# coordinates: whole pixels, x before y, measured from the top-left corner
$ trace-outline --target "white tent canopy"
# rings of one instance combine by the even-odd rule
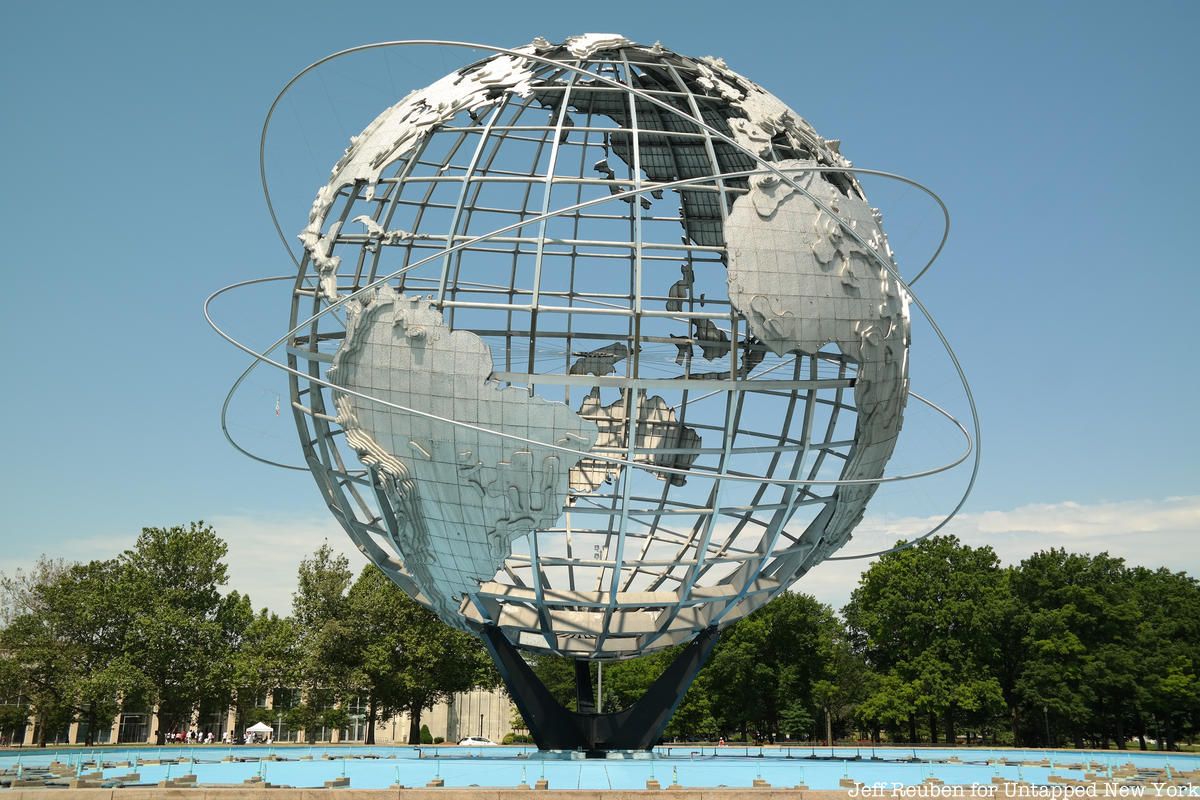
[[[273,732],[273,728],[265,723],[259,722],[245,730],[249,733],[269,733]]]

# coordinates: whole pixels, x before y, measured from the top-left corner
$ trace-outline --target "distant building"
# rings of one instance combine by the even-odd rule
[[[431,735],[451,744],[467,736],[483,736],[498,743],[513,730],[514,717],[519,726],[520,721],[506,692],[500,689],[457,693],[447,702],[438,704],[422,714],[421,723],[429,727]],[[363,742],[366,738],[366,702],[356,698],[345,706],[351,719],[343,729],[322,728],[310,731],[293,729],[284,722],[282,709],[272,725],[275,729],[274,741],[305,743],[327,742],[332,743]],[[97,744],[119,743],[140,744],[154,743],[158,719],[154,711],[130,709],[117,715],[108,726],[99,728],[92,741]],[[211,710],[202,709],[193,720],[192,728],[204,735],[211,731],[218,743],[227,730],[237,737],[243,734],[233,709]],[[374,740],[379,744],[406,744],[409,731],[409,715],[403,714],[378,722]],[[82,744],[87,738],[87,722],[75,722],[47,736],[47,744]],[[0,743],[29,746],[38,743],[35,723],[31,718],[23,728],[0,732]],[[268,709],[291,707],[299,696],[298,690],[281,689],[258,698],[257,707]],[[9,704],[20,702],[14,698]]]

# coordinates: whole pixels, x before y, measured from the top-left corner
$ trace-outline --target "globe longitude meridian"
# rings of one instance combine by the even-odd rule
[[[780,101],[714,59],[695,59],[612,35],[587,35],[486,58],[400,100],[357,136],[318,196],[301,238],[305,251],[293,298],[292,327],[312,318],[289,342],[292,397],[306,459],[332,511],[369,558],[450,624],[472,629],[495,624],[515,646],[587,659],[621,658],[689,641],[701,630],[751,613],[846,542],[896,444],[908,390],[909,311],[906,288],[879,262],[891,263],[882,225],[839,152]],[[319,312],[350,295],[341,315]]]

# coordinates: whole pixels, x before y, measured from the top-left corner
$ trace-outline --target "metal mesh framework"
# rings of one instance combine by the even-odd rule
[[[626,44],[577,57],[565,48],[545,51],[562,64],[533,63],[525,95],[509,90],[440,122],[380,170],[378,180],[335,187],[322,222],[323,251],[308,248],[294,288],[288,363],[313,379],[291,378],[291,399],[306,458],[331,509],[361,549],[407,591],[457,626],[494,622],[517,646],[585,658],[620,658],[687,641],[699,630],[745,616],[843,544],[856,517],[839,538],[826,535],[850,487],[810,483],[845,478],[857,444],[856,358],[832,345],[777,355],[759,339],[729,297],[725,224],[760,160],[728,140],[746,114],[708,84],[702,63],[664,51]],[[323,384],[347,333],[346,315],[322,312],[333,301],[400,270],[387,284],[404,297],[428,297],[448,329],[478,336],[492,356],[491,380],[561,404],[596,424],[600,438],[572,470],[570,492],[556,520],[513,540],[494,573],[465,591],[444,595],[444,574],[422,569],[396,518],[395,477],[346,440],[346,398]],[[759,153],[765,162],[812,161],[837,166],[825,151],[779,133]],[[819,175],[845,197],[862,197],[858,184],[844,172]],[[380,417],[405,413],[359,399],[352,413]],[[511,448],[512,441],[482,430],[476,437]],[[431,411],[455,419],[450,400]],[[432,438],[454,427],[430,421]],[[663,190],[657,184],[694,179],[693,183]],[[875,487],[855,487],[860,505]],[[388,388],[386,375],[367,388]]]

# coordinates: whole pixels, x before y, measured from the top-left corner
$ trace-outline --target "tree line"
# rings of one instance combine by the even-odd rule
[[[184,526],[144,529],[133,547],[112,559],[70,564],[42,558],[32,570],[0,580],[0,703],[0,731],[21,730],[31,718],[39,745],[72,722],[80,722],[87,745],[123,710],[157,710],[156,742],[163,744],[167,732],[188,730],[200,710],[237,711],[238,727],[282,718],[291,728],[338,729],[350,722],[347,707],[352,699],[365,710],[367,743],[373,743],[375,722],[405,712],[410,718],[409,741],[420,741],[421,713],[449,695],[498,680],[482,646],[470,635],[451,629],[401,591],[376,568],[368,566],[355,578],[345,558],[324,545],[300,564],[290,617],[253,609],[249,595],[220,589],[227,583],[226,545],[212,528],[201,522]],[[272,691],[285,707],[266,710],[260,700]]]
[[[913,743],[977,743],[1046,747],[1149,747],[1174,749],[1200,730],[1200,582],[1184,573],[1127,566],[1120,558],[1046,550],[1005,568],[991,547],[969,547],[952,536],[939,536],[882,557],[865,571],[840,615],[806,594],[787,593],[723,631],[713,654],[667,728],[667,737],[685,740],[734,739],[760,741],[847,739]],[[631,703],[674,656],[676,649],[603,668],[605,711]],[[572,671],[561,659],[541,658],[535,668],[563,704],[573,703]]]
[[[1127,566],[1120,558],[1046,550],[1006,568],[990,547],[971,547],[942,535],[880,558],[865,571],[841,614],[803,593],[786,593],[723,631],[712,656],[671,720],[666,736],[679,740],[807,741],[841,739],[921,743],[973,743],[1049,747],[1177,747],[1200,730],[1200,582],[1184,573]],[[370,565],[355,578],[345,558],[324,545],[300,563],[290,616],[254,610],[247,594],[224,592],[226,545],[208,525],[193,525],[144,529],[133,547],[112,559],[72,565],[44,559],[31,571],[0,579],[0,700],[20,698],[0,707],[0,731],[21,728],[33,718],[38,742],[78,720],[90,745],[98,725],[106,726],[123,709],[157,709],[159,743],[167,732],[187,728],[201,709],[235,709],[239,726],[278,719],[308,731],[345,727],[351,700],[364,712],[366,741],[373,742],[375,723],[403,712],[410,716],[409,742],[421,741],[421,713],[455,692],[500,683],[480,641],[439,621]],[[603,711],[632,705],[679,651],[675,648],[603,667]],[[564,658],[530,657],[536,672],[565,706],[575,702],[574,666]],[[276,691],[275,709],[261,708],[260,697]]]

